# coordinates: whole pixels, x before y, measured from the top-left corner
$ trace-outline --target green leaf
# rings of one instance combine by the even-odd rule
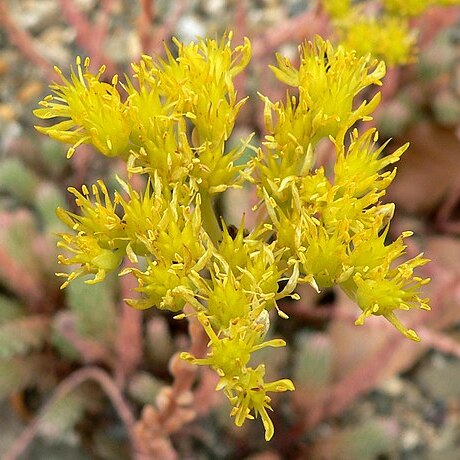
[[[32,350],[42,347],[47,337],[49,330],[49,319],[43,316],[32,316],[13,319],[0,325],[0,358],[9,358],[15,355],[24,354]]]
[[[24,315],[23,309],[19,302],[13,299],[0,295],[0,325],[5,322],[15,319],[19,318]]]
[[[39,376],[44,373],[44,362],[42,358],[34,355],[35,356],[19,357],[0,360],[0,400],[4,399],[12,393],[22,390],[34,382],[37,381]]]
[[[8,193],[18,200],[19,202],[31,204],[34,200],[35,194],[38,183],[38,179],[35,174],[30,171],[21,161],[16,158],[7,158],[0,162],[0,192]]]
[[[68,304],[75,315],[77,327],[77,331],[83,336],[110,343],[115,334],[117,314],[114,302],[113,286],[109,279],[102,283],[91,285],[85,284],[83,279],[79,278],[72,281],[66,289]]]
[[[86,395],[82,388],[79,388],[54,402],[44,416],[40,424],[40,433],[45,439],[56,441],[66,441],[71,443],[75,441],[75,435],[73,431],[75,424],[80,420],[84,413],[85,407]]]

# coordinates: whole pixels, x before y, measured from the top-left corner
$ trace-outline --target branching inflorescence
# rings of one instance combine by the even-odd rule
[[[383,59],[389,66],[402,65],[414,60],[418,33],[414,25],[414,18],[421,15],[431,7],[460,5],[460,0],[386,0],[363,2],[355,2],[351,0],[321,0],[321,4],[332,20],[333,27],[335,34],[345,48],[356,51],[361,54],[371,53],[376,57]]]
[[[185,352],[180,357],[194,364],[212,367],[220,378],[217,389],[223,390],[233,406],[231,414],[238,426],[260,414],[268,441],[275,430],[267,411],[271,409],[269,393],[295,390],[289,378],[266,383],[264,364],[254,364],[250,355],[261,348],[285,346],[283,339],[265,339],[270,326],[269,311],[276,310],[281,317],[287,318],[276,303],[284,297],[300,298],[294,291],[299,283],[309,283],[316,291],[337,284],[356,302],[362,312],[355,323],[361,325],[369,315],[382,315],[407,337],[418,342],[418,335],[399,321],[394,311],[416,308],[428,310],[427,299],[420,298],[420,287],[429,281],[414,275],[414,270],[428,261],[421,256],[401,262],[408,231],[389,244],[387,236],[394,205],[380,202],[396,173],[391,165],[399,160],[407,145],[385,156],[375,128],[359,133],[355,123],[367,121],[381,99],[379,92],[367,102],[360,94],[371,85],[380,85],[385,72],[385,63],[340,46],[336,48],[320,37],[301,46],[299,66],[278,55],[278,66],[271,69],[279,80],[295,89],[284,101],[273,101],[262,95],[267,135],[262,146],[250,146],[256,153],[246,165],[239,162],[252,137],[241,141],[241,146],[228,151],[227,144],[240,110],[246,99],[238,100],[233,81],[250,61],[251,47],[249,40],[232,49],[230,33],[220,41],[208,39],[185,45],[175,40],[177,58],[167,49],[165,59],[146,57],[132,65],[134,76],[121,84],[115,76],[109,84],[100,80],[104,69],[92,75],[87,58],[82,64],[78,57],[69,81],[57,70],[62,82],[50,85],[54,94],[44,98],[34,115],[43,119],[61,118],[58,123],[36,129],[59,141],[70,144],[69,158],[80,144],[91,144],[105,156],[124,159],[129,177],[135,174],[146,178],[144,191],[136,191],[129,181],[119,179],[120,189],[111,195],[102,181],[81,190],[70,189],[80,210],[77,214],[58,208],[58,216],[72,231],[60,234],[61,264],[79,266],[75,270],[57,274],[65,278],[63,287],[77,277],[91,274],[88,284],[100,282],[127,257],[132,265],[118,274],[137,278],[139,296],[125,301],[137,309],[155,307],[179,313],[189,303],[210,340],[207,357],[197,357]],[[230,187],[241,187],[247,181],[255,186],[266,217],[256,228],[245,229],[243,218],[236,232],[215,214],[212,201]],[[333,171],[319,165],[316,157],[318,142],[330,142],[336,154]]]

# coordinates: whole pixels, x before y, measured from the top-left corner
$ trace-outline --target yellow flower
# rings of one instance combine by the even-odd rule
[[[298,101],[292,98],[287,101],[285,106],[275,105],[270,108],[277,114],[278,122],[274,127],[273,137],[280,150],[284,150],[286,145],[294,143],[292,148],[296,147],[295,143],[305,148],[309,142],[315,144],[318,139],[331,135],[335,136],[339,131],[349,129],[358,119],[365,119],[378,105],[380,98],[379,93],[369,102],[365,101],[356,108],[352,105],[355,97],[365,88],[371,85],[381,85],[381,80],[385,74],[385,66],[383,62],[359,55],[340,46],[334,49],[329,41],[325,41],[317,36],[314,42],[308,42],[300,48],[300,67],[296,70],[287,58],[277,55],[278,67],[270,66],[276,77],[281,81],[291,86],[299,88],[299,96]]]
[[[413,276],[413,272],[416,267],[423,265],[429,261],[420,255],[394,268],[387,273],[383,273],[377,270],[369,274],[365,274],[365,277],[359,273],[355,274],[353,279],[357,287],[355,296],[359,307],[364,311],[355,322],[356,325],[363,325],[365,318],[371,315],[382,315],[404,335],[414,341],[420,341],[420,339],[414,330],[406,328],[399,320],[394,313],[395,309],[407,310],[414,308],[429,310],[428,299],[424,299],[420,297],[420,287],[428,283],[429,279],[423,279]]]
[[[162,87],[159,81],[153,86],[145,84],[140,84],[137,90],[129,79],[126,84],[122,85],[128,94],[126,103],[128,115],[132,126],[130,138],[132,144],[128,161],[128,171],[134,173],[157,174],[168,183],[172,184],[185,181],[193,167],[196,160],[194,151],[187,137],[187,116],[177,111],[177,101],[171,101],[165,100]]]
[[[350,239],[348,228],[348,224],[345,220],[332,232],[328,232],[319,220],[311,217],[305,214],[302,229],[302,244],[303,250],[301,249],[297,255],[301,262],[304,273],[311,275],[314,279],[316,285],[321,288],[329,287],[340,282],[343,277],[348,273],[347,258],[347,250]]]
[[[203,313],[198,313],[198,319],[203,326],[210,339],[209,345],[211,349],[206,358],[196,358],[188,353],[182,353],[180,357],[195,364],[211,366],[221,378],[215,390],[223,390],[233,406],[231,415],[235,417],[235,424],[240,427],[245,420],[254,418],[252,411],[256,417],[260,414],[265,430],[265,440],[270,440],[274,433],[273,424],[268,415],[267,409],[271,410],[270,399],[266,392],[281,392],[294,390],[294,385],[288,378],[268,383],[264,382],[265,367],[261,364],[256,368],[246,367],[253,352],[266,347],[282,347],[286,343],[280,339],[274,339],[264,342],[263,338],[266,332],[265,322],[266,312],[259,309],[259,314],[255,317],[256,312],[245,317],[233,319],[225,329],[216,334],[207,315]]]
[[[400,298],[413,307],[425,309],[427,301],[419,297],[420,287],[427,282],[413,275],[413,269],[428,262],[420,257],[401,265],[405,278],[396,275],[392,268],[396,259],[404,254],[403,238],[410,234],[405,233],[393,243],[386,244],[389,223],[393,215],[394,205],[390,204],[381,205],[379,201],[395,176],[396,170],[387,170],[388,166],[398,161],[408,145],[402,146],[389,155],[381,156],[386,144],[376,148],[378,138],[375,129],[370,129],[360,136],[356,128],[351,135],[351,142],[345,147],[344,132],[331,139],[335,146],[337,157],[331,181],[326,177],[324,167],[312,172],[306,172],[304,177],[290,176],[280,180],[266,178],[267,189],[263,188],[264,202],[276,234],[276,240],[279,248],[290,248],[286,254],[291,262],[297,260],[301,270],[299,281],[309,283],[316,289],[339,285],[359,306],[363,311],[360,321],[370,314],[383,315],[408,337],[417,337],[398,323],[392,310],[399,308],[406,309],[406,305],[403,301],[394,303],[390,312],[387,290],[391,285],[398,290]],[[268,166],[263,165],[261,169],[264,173]]]
[[[372,315],[382,315],[407,337],[418,342],[419,339],[415,332],[404,327],[394,315],[394,310],[398,309],[407,310],[411,308],[418,308],[429,311],[428,299],[421,299],[420,294],[421,287],[429,282],[429,278],[423,279],[414,275],[414,269],[427,263],[428,259],[423,258],[421,254],[396,266],[396,262],[405,252],[404,238],[411,236],[411,232],[404,232],[400,237],[390,244],[385,244],[389,228],[388,224],[380,234],[383,219],[380,215],[380,221],[376,218],[374,227],[361,232],[353,237],[348,262],[354,273],[340,285],[350,297],[356,301],[363,312],[355,323],[362,326],[366,317]]]
[[[124,185],[131,199],[126,202],[121,196],[117,196],[117,200],[122,206],[125,212],[123,219],[129,242],[127,252],[133,262],[138,263],[137,255],[145,257],[147,269],[127,268],[121,274],[131,274],[135,276],[139,285],[135,290],[145,295],[140,299],[126,299],[127,303],[135,308],[142,309],[153,307],[175,311],[181,310],[185,302],[183,298],[184,291],[188,292],[193,285],[191,279],[192,273],[203,270],[211,257],[212,245],[202,227],[202,223],[199,198],[195,203],[194,209],[184,204],[185,200],[191,200],[193,196],[182,193],[187,189],[177,185],[171,192],[161,182],[158,175],[154,175],[153,191],[148,184],[143,196],[134,191],[128,184]]]
[[[381,231],[381,220],[374,219],[375,225],[359,232],[352,236],[351,244],[352,250],[349,251],[349,256],[348,261],[355,271],[362,274],[375,269],[387,273],[393,261],[404,254],[405,247],[403,241],[404,238],[410,236],[410,233],[405,233],[390,244],[385,244],[389,229],[389,224]]]
[[[269,392],[279,392],[292,391],[296,388],[290,379],[282,379],[271,382],[264,382],[265,366],[262,364],[255,369],[249,368],[246,373],[241,376],[241,378],[225,384],[226,385],[225,392],[233,406],[231,413],[235,418],[235,424],[241,427],[245,420],[254,418],[251,413],[253,410],[256,417],[260,414],[265,430],[265,440],[268,441],[273,437],[274,431],[273,423],[268,414],[267,409],[272,410],[270,405],[271,399],[267,394]]]
[[[402,146],[392,153],[382,156],[383,151],[387,145],[388,141],[376,149],[376,144],[378,140],[378,132],[374,129],[370,129],[360,136],[356,129],[351,134],[349,147],[345,149],[343,139],[338,139],[335,143],[337,158],[334,168],[334,182],[336,186],[346,187],[349,191],[352,187],[353,196],[361,198],[370,193],[383,191],[389,186],[397,170],[385,171],[388,166],[399,161],[400,157],[408,149],[408,143]],[[377,194],[377,198],[381,196]]]
[[[126,200],[121,194],[116,193],[115,202],[121,205],[124,211],[123,220],[125,236],[129,242],[130,258],[136,263],[135,254],[143,256],[150,255],[161,256],[169,260],[198,260],[202,255],[202,221],[199,203],[196,202],[193,212],[188,203],[192,203],[196,198],[196,193],[186,185],[177,184],[171,189],[163,183],[156,171],[148,182],[143,193],[138,193],[130,185],[119,179],[119,182],[128,196]]]
[[[111,240],[123,237],[123,226],[120,218],[117,214],[117,204],[111,201],[107,188],[102,180],[98,180],[97,183],[92,185],[91,190],[94,200],[90,200],[90,191],[86,185],[82,185],[82,193],[71,186],[67,190],[75,196],[75,203],[80,209],[80,215],[58,208],[57,211],[58,217],[66,224],[74,230],[79,232],[82,231],[87,234],[94,234],[103,239],[107,243]]]
[[[90,198],[90,193],[87,187],[83,185],[81,193],[73,187],[68,190],[76,197],[75,201],[80,210],[80,215],[58,208],[57,213],[58,217],[75,232],[74,234],[60,233],[61,241],[58,242],[58,246],[75,254],[71,257],[59,256],[59,263],[67,265],[77,264],[81,267],[70,273],[59,273],[58,275],[68,278],[60,288],[66,287],[70,281],[82,275],[89,274],[95,274],[94,279],[85,281],[90,284],[102,281],[108,272],[112,271],[119,266],[126,252],[127,241],[124,234],[123,223],[117,213],[116,204],[111,202],[106,186],[101,180],[92,186],[93,202]]]
[[[409,16],[416,16],[422,14],[430,5],[438,3],[442,3],[435,0],[383,0],[383,3],[385,10],[394,15]]]
[[[164,187],[158,175],[156,173],[152,179],[147,181],[144,191],[140,193],[133,189],[131,185],[118,178],[120,184],[127,196],[127,199],[117,191],[114,199],[115,203],[120,205],[123,210],[123,217],[122,219],[125,237],[128,242],[127,247],[127,254],[132,262],[137,262],[137,256],[145,256],[151,253],[149,249],[150,241],[156,238],[157,230],[164,212],[170,205],[170,196],[164,196]]]
[[[333,18],[340,18],[345,16],[349,13],[351,6],[351,0],[320,0],[326,12]]]
[[[246,100],[237,101],[232,79],[245,68],[250,59],[251,49],[249,40],[245,39],[244,44],[231,49],[231,32],[219,42],[208,39],[185,45],[174,39],[177,50],[177,58],[166,48],[167,59],[155,61],[150,56],[144,56],[140,63],[132,66],[142,87],[146,86],[160,93],[166,98],[166,106],[174,104],[175,110],[181,113],[193,127],[191,139],[185,139],[185,122],[178,125],[179,129],[176,151],[180,153],[185,164],[193,168],[191,175],[197,178],[203,190],[211,194],[220,193],[230,186],[237,184],[239,180],[239,173],[243,167],[234,164],[242,155],[251,137],[245,140],[240,148],[236,148],[229,152],[225,152],[225,143],[232,132],[238,112]],[[165,150],[174,165],[174,149],[169,148]],[[166,137],[173,136],[174,128],[167,129],[162,127]],[[149,157],[149,142],[143,147]],[[157,155],[161,155],[160,147]]]
[[[251,136],[228,152],[228,141],[245,98],[238,101],[233,79],[247,66],[252,51],[249,40],[232,49],[230,32],[220,40],[200,39],[185,46],[175,39],[176,55],[166,48],[166,59],[144,56],[132,66],[135,74],[120,85],[126,93],[126,100],[120,97],[116,75],[110,84],[102,82],[103,66],[96,75],[89,72],[89,59],[82,66],[79,57],[68,81],[57,69],[63,83],[50,85],[54,95],[46,97],[34,114],[43,119],[62,118],[55,125],[36,129],[64,143],[72,144],[68,156],[82,143],[92,144],[106,156],[120,156],[126,163],[128,181],[118,179],[121,189],[111,198],[102,180],[79,191],[71,187],[79,213],[57,209],[58,216],[72,231],[60,234],[60,264],[77,266],[72,272],[57,274],[65,278],[62,288],[78,276],[93,275],[86,283],[101,282],[109,272],[116,271],[126,255],[132,264],[119,274],[135,277],[139,297],[124,300],[138,310],[153,307],[180,313],[187,302],[209,338],[208,353],[204,358],[182,352],[181,357],[192,363],[211,367],[220,377],[216,390],[223,390],[232,405],[231,415],[238,426],[260,414],[268,441],[275,431],[269,415],[271,400],[269,393],[295,390],[288,378],[265,383],[265,365],[253,362],[253,353],[263,348],[285,346],[283,339],[269,339],[270,311],[274,307],[282,318],[288,317],[278,309],[277,301],[287,296],[298,299],[295,289],[299,283],[308,283],[315,289],[338,285],[362,310],[355,324],[361,325],[369,315],[383,316],[408,338],[419,341],[416,332],[405,327],[396,316],[396,309],[430,309],[421,292],[428,280],[414,274],[427,260],[421,255],[401,263],[408,231],[392,242],[387,241],[394,205],[380,202],[397,171],[391,165],[399,160],[407,145],[383,156],[386,144],[379,145],[376,130],[352,131],[349,140],[345,138],[356,122],[366,122],[380,101],[380,92],[367,101],[362,94],[372,85],[380,86],[386,66],[368,53],[385,58],[391,64],[409,60],[413,41],[405,17],[359,18],[350,1],[324,0],[325,6],[336,21],[345,44],[337,47],[319,37],[299,48],[300,65],[295,66],[287,59],[277,55],[277,66],[270,67],[279,80],[295,89],[284,101],[272,101],[263,96],[266,139],[259,148],[249,146]],[[240,186],[245,180],[254,183],[257,190],[260,222],[250,232],[244,228],[244,218],[235,233],[215,211],[214,197],[228,188]],[[247,146],[257,153],[247,165],[235,165]],[[318,154],[327,141],[335,161],[333,166]],[[138,191],[131,182],[131,174],[144,174],[143,190]],[[400,2],[385,1],[388,10]],[[406,8],[416,8],[411,0]]]
[[[54,68],[64,84],[53,83],[50,87],[55,95],[50,95],[40,102],[41,108],[34,111],[35,116],[43,119],[62,118],[66,119],[48,127],[35,126],[37,130],[55,139],[68,144],[73,144],[68,151],[67,156],[71,157],[77,147],[81,144],[92,144],[103,154],[110,157],[115,156],[127,157],[131,124],[129,119],[126,115],[126,108],[121,99],[116,87],[118,80],[116,75],[112,80],[112,84],[99,81],[106,68],[102,66],[96,75],[89,72],[90,58],[85,59],[83,72],[81,64],[81,59],[76,57],[77,73],[71,68],[71,80],[66,79],[59,68]]]
[[[324,167],[319,167],[315,172],[305,176],[300,179],[299,190],[299,197],[303,207],[308,207],[311,215],[313,215],[324,207],[330,194],[332,185],[326,176],[325,173]]]
[[[239,375],[249,362],[252,353],[258,350],[269,346],[276,347],[280,347],[285,346],[285,342],[280,339],[271,340],[267,342],[262,342],[267,330],[265,323],[266,313],[259,309],[259,315],[255,313],[244,317],[236,317],[217,333],[212,326],[212,320],[206,313],[202,312],[198,313],[197,317],[210,339],[210,343],[211,351],[206,358],[195,358],[187,353],[183,353],[182,357],[200,365],[210,365],[217,371],[220,376],[235,376]],[[263,317],[265,321],[260,321],[259,317]]]
[[[218,272],[212,275],[212,279],[208,295],[208,310],[211,320],[217,327],[226,328],[230,323],[235,318],[248,316],[251,308],[252,300],[251,296],[244,292],[240,283],[232,272]]]
[[[61,285],[61,289],[65,288],[70,282],[80,276],[88,274],[95,274],[94,279],[84,281],[89,284],[93,284],[104,280],[107,273],[116,269],[120,264],[124,255],[123,251],[119,248],[108,249],[100,246],[100,242],[95,237],[81,234],[73,236],[68,234],[61,234],[62,241],[58,242],[58,247],[65,249],[75,254],[73,257],[66,257],[63,255],[58,255],[58,262],[67,265],[79,265],[80,267],[70,273],[57,273],[57,276],[65,277],[66,281]]]
[[[273,222],[280,219],[294,222],[300,218],[300,203],[299,192],[304,195],[308,193],[307,184],[314,176],[320,189],[314,191],[310,185],[312,199],[310,201],[314,207],[320,205],[319,190],[324,194],[329,186],[325,178],[320,176],[322,170],[312,171],[315,164],[315,149],[319,139],[330,136],[340,138],[357,120],[366,120],[381,100],[378,92],[369,102],[364,101],[357,105],[355,99],[369,85],[381,85],[381,79],[385,73],[385,64],[368,57],[358,57],[355,52],[346,50],[341,47],[334,49],[331,43],[316,36],[314,43],[308,42],[299,49],[301,61],[298,70],[288,59],[278,55],[278,67],[270,67],[277,78],[288,85],[298,88],[299,93],[298,97],[287,97],[285,102],[279,101],[275,103],[264,97],[265,106],[264,117],[268,134],[264,143],[264,149],[260,149],[254,163],[259,173],[256,183],[258,187],[259,196],[264,200],[269,214],[274,207],[279,207],[275,213],[278,217],[272,212],[270,216]],[[285,234],[292,226],[286,221],[287,227],[275,224]],[[281,236],[283,243],[291,247],[286,238]],[[289,233],[298,241],[298,237]],[[317,210],[309,208],[313,213]]]
[[[416,39],[415,33],[410,30],[408,22],[406,18],[385,15],[378,17],[370,17],[361,15],[352,16],[352,17],[338,26],[339,32],[340,42],[347,50],[355,50],[358,54],[364,56],[370,54],[376,58],[382,59],[390,66],[401,65],[413,62]]]
[[[257,230],[245,236],[244,222],[242,222],[236,234],[232,239],[225,224],[222,236],[222,240],[218,247],[215,255],[224,265],[228,265],[229,269],[239,282],[243,291],[247,293],[252,293],[267,303],[265,308],[269,309],[275,305],[275,299],[278,289],[278,283],[282,277],[283,271],[281,259],[285,250],[277,251],[275,249],[276,243],[268,244],[261,240],[261,235]]]
[[[153,307],[169,310],[175,312],[179,311],[185,306],[185,301],[182,297],[181,287],[188,288],[192,285],[186,275],[185,277],[183,267],[179,264],[169,263],[165,260],[155,260],[147,259],[148,263],[148,268],[144,271],[132,268],[123,271],[121,274],[124,275],[129,273],[135,276],[138,282],[138,286],[135,290],[143,294],[143,297],[139,299],[124,299],[127,304],[137,309],[145,309]]]

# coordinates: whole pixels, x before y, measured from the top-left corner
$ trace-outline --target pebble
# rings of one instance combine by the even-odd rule
[[[194,15],[187,15],[180,18],[176,26],[176,33],[178,38],[185,43],[188,43],[192,41],[195,41],[197,37],[204,37],[206,34],[206,30],[204,22],[201,19]]]
[[[5,156],[8,151],[11,147],[20,137],[24,131],[22,126],[16,121],[13,120],[7,123],[2,123],[0,127],[0,158]],[[15,117],[18,115],[14,113]]]
[[[7,59],[0,55],[0,75],[6,74],[9,70],[10,68],[10,64]]]
[[[40,36],[40,41],[42,44],[39,51],[52,63],[65,68],[74,60],[73,55],[73,51],[70,50],[68,45],[75,40],[76,34],[73,29],[64,27],[60,25],[55,25],[46,29]]]
[[[37,80],[31,80],[33,81],[28,81],[23,85],[19,89],[17,93],[17,98],[19,102],[24,104],[28,103],[37,98],[43,92],[45,85],[41,82]]]
[[[34,34],[39,32],[50,26],[59,19],[60,11],[58,7],[58,3],[54,0],[44,0],[36,1],[31,0],[25,1],[10,2],[11,5],[10,12],[19,26]]]
[[[257,24],[257,29],[262,30],[272,26],[275,28],[275,25],[280,23],[281,19],[288,16],[286,8],[284,4],[271,4],[268,8],[260,9],[250,9],[248,12],[248,22],[250,23]]]
[[[402,447],[406,450],[412,450],[416,448],[420,443],[420,434],[417,430],[413,429],[409,429],[402,433],[401,442]]]
[[[205,0],[203,3],[203,10],[210,16],[214,16],[214,15],[222,13],[224,9],[226,9],[227,4],[226,0]]]
[[[393,397],[395,397],[399,396],[403,393],[404,387],[404,385],[401,379],[397,377],[393,377],[393,378],[386,380],[379,388],[381,391]]]
[[[108,39],[103,51],[112,57],[113,61],[121,66],[133,60],[135,56],[139,56],[141,53],[141,48],[139,38],[137,32],[133,30],[128,31],[118,28]]]
[[[78,7],[81,11],[86,12],[90,11],[95,8],[96,0],[73,0],[73,1]]]
[[[5,122],[14,121],[17,117],[17,113],[16,111],[11,105],[7,104],[0,104],[0,120],[3,122],[7,121]]]
[[[291,0],[287,2],[287,4],[288,12],[290,17],[297,16],[295,15],[301,14],[307,10],[309,6],[310,1],[308,0]]]

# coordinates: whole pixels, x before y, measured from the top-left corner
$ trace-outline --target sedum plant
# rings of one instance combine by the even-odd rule
[[[342,45],[348,49],[354,50],[361,54],[371,53],[375,57],[382,59],[390,66],[404,65],[415,61],[418,33],[413,19],[421,15],[431,7],[460,5],[460,0],[381,0],[373,2],[353,2],[353,0],[320,0],[323,8],[331,18],[334,26],[334,33]]]
[[[146,56],[132,65],[133,75],[120,82],[116,76],[108,83],[102,80],[103,67],[95,74],[89,70],[90,61],[77,59],[69,80],[57,69],[61,82],[50,85],[53,93],[43,100],[34,115],[45,120],[58,118],[57,123],[36,127],[40,132],[69,145],[69,158],[81,144],[91,144],[104,156],[121,158],[126,164],[127,179],[117,178],[120,188],[112,194],[101,180],[89,187],[69,188],[79,210],[78,214],[58,208],[57,213],[70,232],[59,234],[60,264],[74,267],[57,275],[64,278],[63,288],[78,277],[89,275],[86,284],[100,283],[112,271],[137,279],[137,293],[125,301],[136,309],[157,308],[177,313],[177,318],[184,318],[183,307],[188,304],[209,338],[209,351],[205,357],[182,353],[183,360],[212,368],[220,378],[217,387],[229,398],[236,426],[260,415],[268,441],[275,431],[269,415],[271,393],[295,390],[291,380],[265,381],[265,366],[251,356],[260,348],[285,346],[284,340],[269,338],[271,310],[286,318],[278,304],[282,298],[300,299],[295,290],[300,283],[308,283],[317,291],[337,284],[355,301],[361,312],[355,323],[361,326],[369,315],[383,316],[408,338],[418,342],[417,332],[403,325],[394,312],[416,308],[428,310],[427,299],[421,298],[420,288],[430,280],[414,275],[414,270],[428,262],[421,255],[404,261],[406,231],[392,243],[387,237],[395,206],[380,203],[397,170],[391,166],[399,160],[407,145],[385,155],[386,144],[379,146],[377,130],[361,128],[380,101],[380,93],[365,101],[361,95],[371,86],[380,85],[385,72],[384,63],[341,46],[336,48],[320,37],[301,46],[298,67],[282,56],[271,69],[278,80],[293,88],[284,101],[273,101],[261,94],[267,135],[261,146],[250,145],[251,137],[243,140],[239,146],[228,151],[227,144],[239,112],[246,99],[238,99],[233,80],[247,66],[251,56],[250,40],[232,49],[230,32],[220,41],[208,39],[185,45],[175,39],[175,55],[168,48],[164,59]],[[240,187],[247,182],[257,188],[259,211],[263,217],[255,228],[246,229],[243,215],[237,228],[216,214],[212,203],[229,188]],[[329,142],[335,151],[335,164],[330,170],[318,162],[317,151],[320,142]],[[133,175],[145,178],[143,190],[133,188]],[[248,147],[256,153],[246,164],[239,161]],[[119,269],[124,257],[130,260],[130,268]]]

